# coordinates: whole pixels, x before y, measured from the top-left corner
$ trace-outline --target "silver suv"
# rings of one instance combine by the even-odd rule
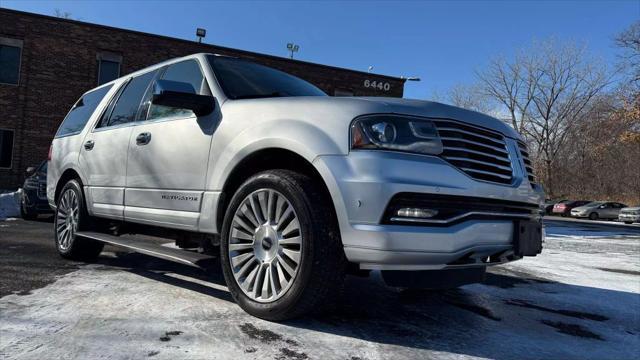
[[[339,298],[345,274],[365,274],[378,269],[389,286],[430,288],[453,287],[482,280],[486,267],[540,253],[542,235],[539,208],[544,197],[533,176],[525,145],[513,128],[489,116],[433,102],[388,98],[331,98],[311,84],[280,71],[240,59],[208,54],[196,54],[148,67],[87,92],[75,104],[62,123],[51,145],[47,189],[48,202],[55,210],[55,239],[59,253],[66,258],[89,260],[98,256],[105,242],[194,266],[205,267],[217,253],[230,293],[244,310],[263,319],[280,320],[327,308]],[[143,241],[127,233],[151,231],[173,239],[182,250]]]

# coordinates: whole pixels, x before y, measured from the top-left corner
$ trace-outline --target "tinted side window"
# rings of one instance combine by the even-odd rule
[[[109,85],[87,93],[79,100],[76,103],[67,115],[60,126],[56,134],[56,137],[68,135],[80,132],[82,130],[100,102],[113,85]]]
[[[146,91],[151,81],[154,77],[157,71],[157,70],[139,76],[132,79],[126,86],[119,97],[109,117],[108,126],[113,126],[135,121],[136,117],[142,98]]]
[[[204,77],[196,60],[189,60],[170,65],[162,76],[161,79],[188,83],[192,85],[197,94],[203,94],[204,82]],[[191,110],[175,108],[151,104],[148,119],[154,119],[166,117],[186,117],[195,115]]]

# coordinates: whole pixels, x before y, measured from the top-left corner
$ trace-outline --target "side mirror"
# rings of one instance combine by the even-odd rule
[[[604,205],[601,205],[600,204],[599,209],[603,209],[607,206]]]
[[[197,94],[192,85],[188,83],[165,80],[157,80],[154,84],[152,102],[154,104],[177,108],[192,110],[196,116],[204,116],[209,114],[214,110],[215,104],[213,96]]]
[[[35,172],[36,168],[34,167],[28,167],[25,172],[26,175],[29,176],[33,175]]]

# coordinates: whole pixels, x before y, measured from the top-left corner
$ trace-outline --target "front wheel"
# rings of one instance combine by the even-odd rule
[[[631,224],[634,222],[630,221],[624,221],[625,224]]]
[[[63,188],[60,193],[57,203],[54,222],[55,241],[58,252],[62,257],[75,260],[89,261],[95,259],[101,253],[104,244],[97,241],[85,238],[77,238],[76,232],[89,228],[90,218],[87,212],[82,190],[80,185],[77,180],[70,180]]]
[[[278,321],[298,317],[306,313],[321,311],[336,303],[342,290],[346,263],[339,235],[337,223],[329,198],[312,178],[287,170],[271,170],[256,175],[245,182],[233,196],[224,219],[221,247],[222,266],[226,282],[234,299],[248,313],[267,320]]]
[[[590,214],[589,217],[590,220],[597,220],[599,217],[597,213],[594,212]]]

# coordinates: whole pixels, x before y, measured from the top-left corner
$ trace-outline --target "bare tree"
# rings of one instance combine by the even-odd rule
[[[615,39],[615,43],[622,51],[620,65],[620,69],[631,77],[629,82],[637,88],[640,88],[640,21],[637,21],[629,26],[626,30],[619,34]]]
[[[72,15],[70,12],[59,10],[61,9],[56,8],[55,10],[54,8],[54,15],[59,18],[68,19],[72,19]]]
[[[453,87],[447,94],[445,101],[453,105],[463,108],[484,113],[490,114],[495,112],[495,108],[493,99],[486,95],[478,85],[464,85],[460,84]]]
[[[584,120],[587,114],[585,110],[595,96],[601,92],[610,81],[606,68],[591,59],[583,48],[570,44],[561,44],[552,40],[536,44],[519,53],[511,60],[501,58],[492,60],[486,70],[477,72],[484,93],[503,105],[510,117],[512,126],[526,137],[532,147],[538,166],[542,168],[543,181],[549,193],[554,194],[554,162],[565,144],[569,131],[577,122]]]

